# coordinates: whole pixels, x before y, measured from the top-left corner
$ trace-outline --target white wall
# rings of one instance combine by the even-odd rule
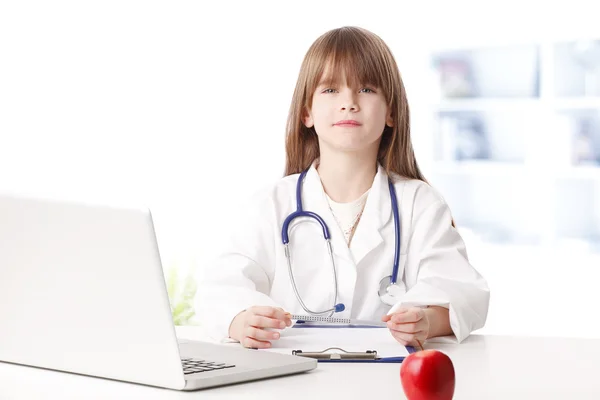
[[[576,2],[566,1],[551,10],[534,3],[501,1],[495,5],[460,2],[413,5],[413,1],[326,2],[322,1],[285,2],[113,1],[64,1],[42,2],[0,2],[0,191],[38,192],[72,196],[140,197],[153,208],[165,263],[197,261],[201,264],[216,255],[228,230],[236,224],[231,210],[243,196],[282,175],[284,162],[283,138],[287,113],[301,60],[312,42],[327,30],[344,25],[360,25],[378,34],[392,47],[401,68],[413,110],[415,148],[426,169],[431,150],[425,81],[426,53],[433,47],[469,44],[520,41],[556,36],[584,37],[597,28],[594,13],[577,11]]]
[[[283,137],[288,108],[301,60],[312,41],[324,31],[347,23],[368,27],[385,37],[401,57],[403,43],[408,43],[409,28],[396,24],[398,29],[376,22],[381,13],[392,21],[381,5],[368,12],[350,12],[350,3],[344,3],[345,12],[330,11],[316,15],[322,4],[306,2],[303,9],[274,3],[267,6],[246,2],[205,5],[195,2],[97,2],[63,2],[5,2],[0,7],[0,190],[60,193],[67,196],[98,195],[140,197],[152,206],[166,259],[190,252],[210,257],[219,249],[220,240],[232,223],[230,211],[241,196],[247,196],[256,186],[282,176],[284,161]]]

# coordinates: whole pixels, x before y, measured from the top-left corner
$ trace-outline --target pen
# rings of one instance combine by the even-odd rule
[[[422,342],[417,339],[415,339],[419,346],[421,351],[425,350],[424,349]]]

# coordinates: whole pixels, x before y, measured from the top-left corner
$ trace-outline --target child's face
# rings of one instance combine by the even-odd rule
[[[393,122],[381,89],[366,85],[354,88],[348,87],[345,77],[338,86],[333,85],[319,84],[313,95],[312,106],[307,112],[303,120],[304,124],[309,128],[314,126],[319,139],[320,148],[326,147],[330,150],[349,152],[378,148],[381,136],[386,124],[391,127]],[[358,126],[340,125],[339,121],[352,120],[357,122]]]

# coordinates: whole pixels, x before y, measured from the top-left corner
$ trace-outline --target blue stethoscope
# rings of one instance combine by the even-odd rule
[[[285,220],[282,227],[282,240],[287,261],[289,274],[292,286],[297,299],[304,310],[308,313],[312,315],[332,314],[338,312],[342,312],[345,308],[344,304],[337,304],[338,290],[337,274],[335,264],[330,238],[329,230],[324,220],[317,214],[313,212],[303,210],[301,194],[303,181],[308,171],[304,170],[298,178],[296,192],[297,210],[289,215]],[[334,282],[334,296],[333,307],[329,309],[321,311],[314,311],[309,309],[304,303],[298,291],[293,274],[289,245],[288,229],[291,222],[297,217],[308,217],[314,219],[320,224],[330,257],[332,267]],[[400,246],[400,221],[397,200],[395,190],[392,182],[388,179],[389,190],[390,192],[395,231],[395,250],[392,274],[383,278],[379,285],[378,294],[382,302],[388,305],[395,305],[403,291],[397,283],[399,266]]]

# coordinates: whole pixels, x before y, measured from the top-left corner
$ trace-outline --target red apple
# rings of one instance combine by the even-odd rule
[[[455,387],[455,373],[452,361],[446,354],[436,350],[425,350],[412,353],[403,360],[400,370],[400,376],[403,389],[408,400],[451,400],[453,396]]]

